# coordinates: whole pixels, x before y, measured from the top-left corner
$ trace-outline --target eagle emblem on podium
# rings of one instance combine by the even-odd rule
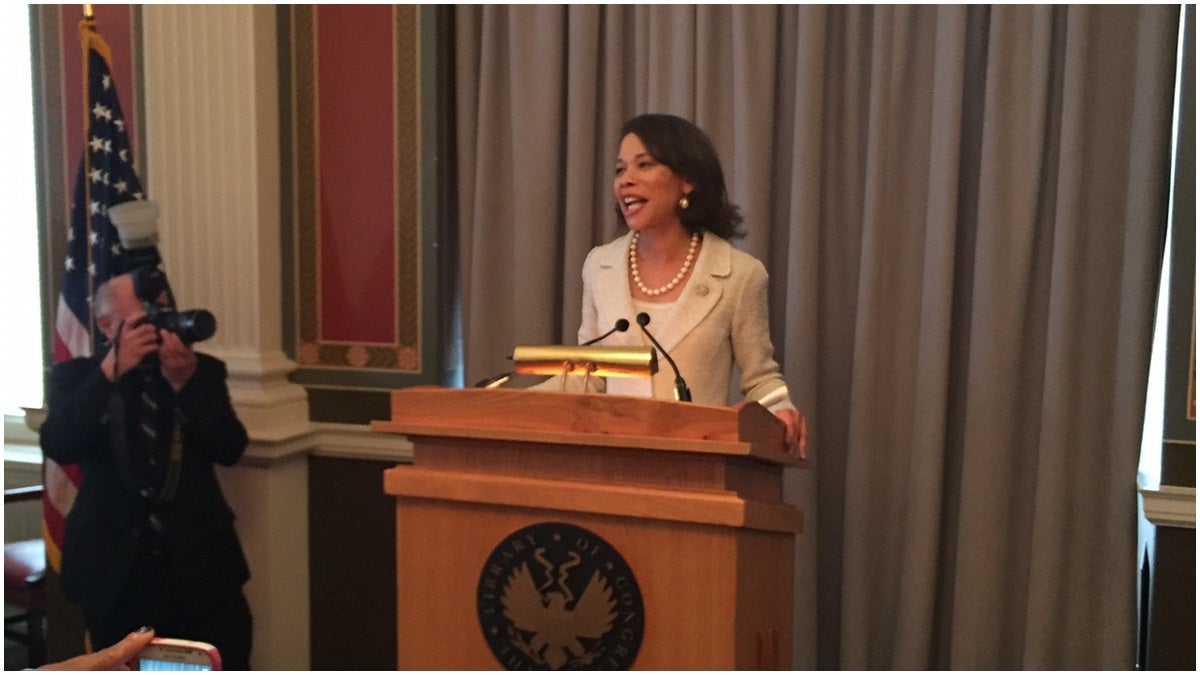
[[[505,615],[517,630],[532,634],[523,646],[533,659],[542,661],[552,669],[560,669],[571,660],[584,667],[592,665],[596,656],[580,642],[580,638],[599,639],[610,630],[616,615],[612,590],[596,571],[577,600],[569,587],[557,583],[548,562],[546,571],[551,580],[539,587],[535,582],[528,566],[523,563],[510,577],[501,597]]]
[[[478,600],[481,625],[490,648],[503,666],[510,669],[610,669],[631,667],[640,644],[644,618],[641,597],[631,570],[607,542],[587,530],[563,523],[541,523],[513,533],[498,546],[486,564],[480,580]]]

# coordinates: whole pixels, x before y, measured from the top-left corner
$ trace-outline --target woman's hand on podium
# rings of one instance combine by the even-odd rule
[[[807,433],[807,426],[805,417],[797,410],[789,408],[775,410],[774,415],[785,424],[785,439],[789,451],[795,454],[801,459],[806,459]]]

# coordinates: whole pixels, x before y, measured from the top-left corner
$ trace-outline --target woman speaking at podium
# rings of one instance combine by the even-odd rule
[[[629,229],[619,239],[591,249],[583,266],[582,320],[578,335],[581,344],[600,335],[623,319],[632,322],[636,317],[641,329],[614,333],[602,342],[611,346],[649,346],[648,330],[678,367],[695,403],[726,406],[734,364],[741,372],[740,389],[746,399],[760,402],[784,422],[790,449],[804,457],[807,424],[790,399],[773,351],[769,330],[766,269],[759,260],[729,244],[743,219],[737,206],[729,202],[719,158],[707,134],[685,119],[665,114],[643,114],[626,121],[622,129],[613,182],[618,220]],[[677,384],[674,372],[661,370],[650,380],[630,378],[589,378],[588,389],[626,395],[674,399]]]

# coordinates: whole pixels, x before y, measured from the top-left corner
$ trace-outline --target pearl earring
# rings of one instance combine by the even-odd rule
[[[689,206],[689,201],[686,195],[682,196],[679,201],[679,206],[682,210],[686,210]]]

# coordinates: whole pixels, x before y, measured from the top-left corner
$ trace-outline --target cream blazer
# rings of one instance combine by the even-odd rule
[[[693,402],[721,406],[729,404],[732,371],[735,363],[741,372],[740,389],[745,399],[759,401],[770,409],[793,408],[777,363],[769,333],[766,269],[760,261],[713,234],[706,232],[695,266],[678,300],[670,325],[648,325],[648,329],[675,361],[691,392]],[[590,250],[582,269],[583,290],[582,317],[578,338],[580,344],[611,329],[620,317],[631,322],[628,331],[607,337],[601,344],[616,346],[653,346],[636,323],[637,312],[631,297],[627,267],[631,232],[614,241]],[[652,380],[654,398],[674,399],[674,375],[667,361],[659,354],[659,371]],[[591,378],[588,389],[603,392],[606,387],[603,378]],[[569,378],[577,381],[567,389],[582,389],[582,378]]]

